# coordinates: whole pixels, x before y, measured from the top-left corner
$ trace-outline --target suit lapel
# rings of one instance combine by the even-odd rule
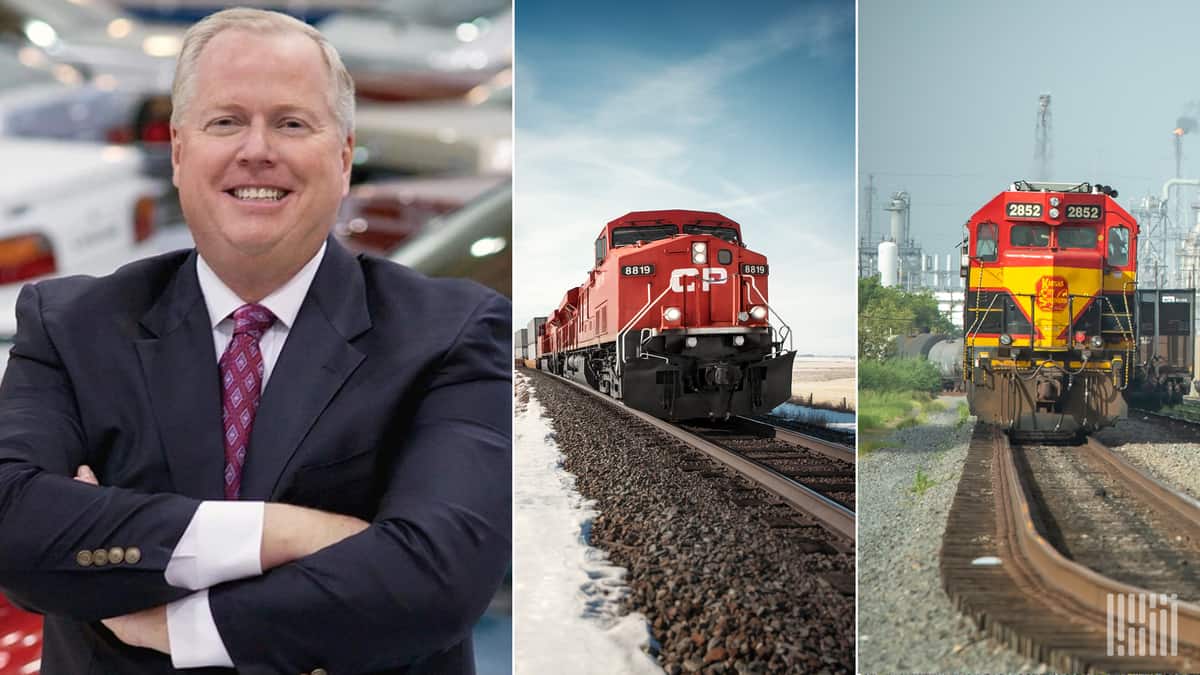
[[[363,361],[364,355],[349,342],[370,327],[362,272],[356,260],[330,237],[325,255],[267,383],[256,415],[242,478],[241,499],[268,500],[289,462],[310,429],[344,383]]]
[[[202,499],[223,499],[223,447],[219,378],[209,316],[199,288],[195,269],[196,253],[192,252],[154,306],[141,320],[141,325],[154,336],[134,341],[175,490],[181,494]]]

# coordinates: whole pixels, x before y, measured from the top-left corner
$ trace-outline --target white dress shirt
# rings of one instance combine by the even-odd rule
[[[167,623],[172,663],[175,668],[234,665],[215,625],[208,598],[208,588],[220,583],[262,574],[261,553],[264,502],[243,501],[204,501],[200,505],[173,552],[164,574],[168,584],[199,591],[167,606]],[[257,303],[270,311],[277,319],[258,341],[264,368],[262,386],[264,390],[325,253],[327,245],[323,244],[312,259],[281,287]],[[232,339],[234,324],[231,314],[246,303],[221,280],[202,257],[198,255],[196,272],[212,325],[215,356],[218,361]]]

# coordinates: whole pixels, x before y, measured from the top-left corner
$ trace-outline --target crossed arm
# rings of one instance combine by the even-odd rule
[[[263,505],[262,522],[262,533],[259,556],[261,568],[263,572],[304,557],[366,529],[370,524],[354,517],[285,504],[268,503]],[[171,654],[166,604],[101,621],[124,643]],[[99,479],[88,465],[81,465],[74,479],[88,485],[99,486]]]
[[[496,347],[508,339],[508,302],[492,297],[480,305],[434,375],[412,419],[416,420],[396,456],[382,501],[372,523],[280,504],[266,505],[261,553],[264,574],[213,586],[208,593],[212,614],[228,653],[242,672],[303,672],[319,664],[334,672],[362,672],[400,666],[461,641],[504,574],[510,550],[510,379],[505,350]],[[166,648],[158,631],[165,604],[185,598],[192,591],[167,584],[163,572],[200,502],[180,495],[140,493],[116,487],[95,487],[70,478],[87,458],[72,389],[51,339],[45,334],[35,291],[22,294],[17,313],[23,320],[0,393],[0,585],[21,605],[86,621],[125,617],[110,624],[123,640]],[[136,542],[142,547],[141,563],[83,569],[76,564],[75,551]],[[354,636],[354,641],[321,639],[330,634]]]

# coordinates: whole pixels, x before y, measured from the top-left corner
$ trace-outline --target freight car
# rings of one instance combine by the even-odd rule
[[[1138,345],[1135,375],[1126,396],[1136,406],[1156,409],[1162,405],[1179,404],[1193,387],[1195,348],[1195,289],[1139,289],[1137,307]]]
[[[961,273],[967,282],[962,359],[971,412],[982,421],[1004,426],[1014,436],[1067,440],[1109,425],[1127,412],[1123,395],[1135,366],[1135,298],[1138,223],[1115,201],[1116,191],[1104,185],[1016,182],[980,209],[967,221]]]
[[[962,339],[939,333],[919,333],[914,335],[903,336],[898,339],[896,347],[896,354],[899,358],[926,359],[936,367],[940,375],[943,391],[962,391],[964,387],[962,365]]]
[[[538,368],[582,382],[649,414],[668,419],[718,418],[767,412],[790,397],[793,357],[790,330],[768,304],[769,265],[765,256],[746,247],[739,223],[714,212],[680,210],[631,212],[606,224],[595,241],[594,263],[584,284],[569,289],[538,332]],[[778,328],[768,321],[773,314],[778,322]]]

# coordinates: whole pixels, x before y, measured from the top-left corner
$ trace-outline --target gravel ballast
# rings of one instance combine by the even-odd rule
[[[839,550],[832,537],[769,495],[716,465],[697,471],[703,456],[588,395],[538,372],[525,371],[556,432],[555,440],[564,455],[564,468],[576,476],[576,489],[600,511],[589,533],[589,544],[608,551],[613,562],[628,569],[626,580],[632,590],[623,600],[629,610],[646,615],[656,642],[652,649],[667,673],[854,672],[854,550]]]
[[[1200,426],[1191,426],[1174,423],[1166,423],[1131,410],[1127,419],[1120,420],[1116,425],[1097,434],[1096,438],[1109,447],[1117,454],[1151,477],[1187,494],[1196,499],[1200,499]]]
[[[886,446],[859,458],[858,478],[859,604],[859,672],[1044,672],[1044,667],[983,636],[955,610],[942,587],[939,568],[939,553],[946,522],[966,457],[974,418],[959,426],[957,406],[966,400],[961,397],[942,397],[946,411],[930,415],[928,423],[895,432],[886,439]],[[918,471],[927,479],[918,482]]]

